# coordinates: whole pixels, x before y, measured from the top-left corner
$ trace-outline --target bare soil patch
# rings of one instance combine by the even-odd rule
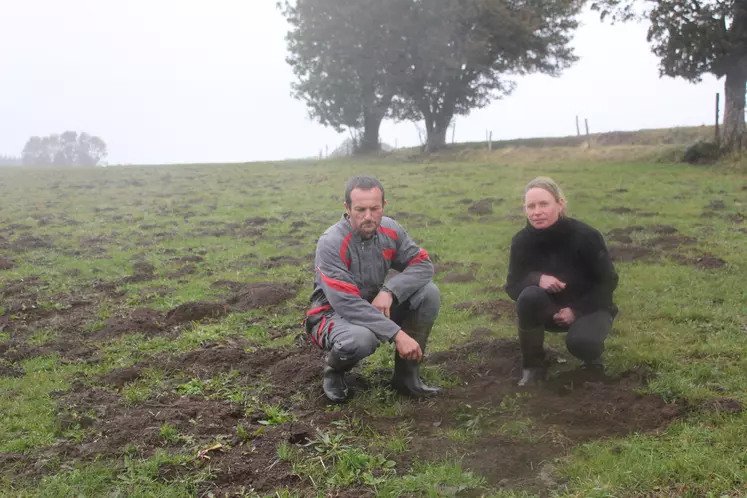
[[[0,270],[9,270],[14,268],[15,266],[14,262],[10,259],[0,256]]]
[[[650,248],[630,244],[626,245],[611,245],[607,248],[613,262],[625,263],[637,261],[652,261],[654,256],[654,251]]]
[[[475,277],[474,273],[450,273],[444,276],[441,280],[441,282],[446,283],[467,283],[475,281]]]
[[[491,315],[492,320],[498,320],[504,317],[515,318],[515,304],[510,301],[499,299],[498,300],[486,301],[474,301],[459,303],[453,306],[456,310],[470,310],[471,315]]]
[[[0,360],[0,377],[22,377],[25,375],[25,371],[23,368],[13,365],[2,360]]]
[[[41,237],[28,234],[22,234],[13,241],[10,245],[10,249],[20,252],[38,249],[49,249],[53,247],[52,241],[45,237]]]

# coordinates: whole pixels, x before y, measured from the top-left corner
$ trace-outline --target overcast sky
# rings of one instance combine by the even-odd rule
[[[291,71],[285,61],[286,25],[273,0],[64,0],[0,0],[0,154],[19,154],[29,136],[76,130],[98,135],[108,143],[110,164],[254,161],[314,156],[326,144],[332,149],[346,137],[309,120],[304,104],[290,97]],[[581,60],[559,78],[535,75],[519,79],[515,93],[456,121],[456,141],[484,140],[486,128],[492,130],[494,139],[575,134],[575,115],[588,118],[592,132],[709,124],[713,122],[715,93],[722,90],[721,82],[710,76],[697,85],[658,76],[657,62],[646,42],[646,25],[602,26],[594,13],[586,13],[573,43]],[[383,123],[382,140],[398,146],[419,144],[414,123]]]

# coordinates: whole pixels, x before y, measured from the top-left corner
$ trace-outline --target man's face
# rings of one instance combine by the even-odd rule
[[[353,228],[356,231],[364,238],[369,238],[375,235],[380,225],[386,203],[382,201],[383,194],[379,188],[375,188],[368,190],[356,188],[351,191],[351,205],[349,206],[345,202],[345,208]]]

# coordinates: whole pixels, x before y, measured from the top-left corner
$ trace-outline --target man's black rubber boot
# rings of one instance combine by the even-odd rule
[[[419,374],[419,362],[412,360],[405,360],[400,357],[398,353],[395,353],[395,361],[394,372],[392,380],[392,385],[396,390],[402,394],[418,398],[426,397],[434,395],[440,392],[440,388],[433,386],[429,386],[425,384]]]
[[[523,387],[526,386],[535,385],[542,382],[546,381],[547,371],[547,367],[531,367],[529,368],[524,368],[522,371],[522,376],[517,385]]]
[[[348,360],[346,361],[340,360],[334,352],[329,352],[326,358],[326,364],[324,369],[323,384],[323,390],[328,399],[333,402],[341,402],[346,400],[348,396],[348,387],[345,381],[345,373],[353,368],[356,362]]]

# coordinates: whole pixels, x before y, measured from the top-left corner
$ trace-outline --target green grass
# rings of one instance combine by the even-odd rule
[[[66,391],[77,377],[98,386],[101,373],[232,339],[248,349],[294,344],[313,275],[307,263],[268,269],[262,266],[273,256],[308,257],[323,230],[340,218],[344,183],[352,174],[375,173],[387,187],[388,214],[415,213],[425,218],[400,218],[407,231],[440,263],[457,263],[456,272],[474,266],[476,281],[462,284],[438,282],[443,304],[427,350],[432,353],[469,341],[473,328],[490,328],[492,338],[515,337],[515,325],[508,316],[496,321],[453,308],[458,302],[503,299],[510,237],[523,226],[521,199],[524,185],[536,175],[550,175],[564,187],[572,214],[606,233],[616,228],[665,224],[699,240],[682,254],[711,253],[727,262],[723,269],[705,270],[678,263],[669,255],[654,263],[617,263],[621,279],[614,298],[622,311],[607,342],[606,360],[611,374],[644,365],[658,374],[648,389],[668,400],[684,400],[694,406],[711,397],[727,397],[747,402],[746,286],[745,225],[722,217],[747,212],[747,175],[739,167],[694,167],[663,162],[626,160],[622,149],[532,148],[533,143],[515,142],[487,155],[479,151],[452,152],[423,163],[400,159],[236,165],[205,165],[51,170],[0,169],[0,229],[12,223],[31,226],[27,233],[50,239],[54,247],[22,251],[6,250],[0,238],[0,255],[12,258],[16,267],[0,272],[0,292],[8,281],[39,275],[41,282],[33,286],[44,311],[62,308],[69,293],[92,296],[96,304],[80,331],[86,338],[102,329],[107,320],[140,306],[166,311],[184,302],[221,299],[226,290],[212,285],[221,280],[240,282],[272,281],[299,286],[297,296],[271,311],[238,312],[193,324],[172,336],[127,335],[99,345],[98,363],[71,362],[57,355],[19,361],[24,377],[0,377],[0,453],[29,455],[52,447],[60,439],[77,444],[91,435],[82,428],[59,431],[56,391]],[[460,461],[439,455],[404,467],[396,462],[418,445],[407,416],[419,408],[417,402],[397,396],[384,386],[393,365],[393,348],[385,344],[358,369],[371,383],[344,407],[329,407],[327,415],[342,414],[344,422],[320,428],[311,445],[280,444],[277,456],[307,483],[312,481],[319,492],[366,487],[381,496],[453,496],[468,490],[492,497],[527,496],[521,489],[505,490],[474,473]],[[695,412],[660,432],[586,443],[556,464],[557,496],[738,496],[747,492],[746,416]],[[0,493],[7,496],[194,496],[211,475],[194,461],[194,442],[166,420],[156,430],[171,453],[160,451],[152,457],[98,462],[52,462],[56,472],[39,479],[24,479],[0,469]],[[168,393],[236,403],[263,429],[242,419],[233,435],[249,448],[265,431],[293,430],[297,415],[291,408],[309,401],[297,394],[290,400],[273,399],[271,385],[246,383],[236,371],[204,377],[167,372],[157,360],[117,392],[132,406]],[[499,406],[472,404],[449,416],[451,424],[434,432],[457,447],[465,447],[489,435],[544,444],[534,422],[523,415],[524,396],[507,396]],[[38,347],[63,338],[53,323],[17,337],[1,329],[0,345],[16,339]],[[460,382],[439,366],[426,363],[422,371],[426,382],[452,388]],[[124,283],[138,257],[154,265],[157,277],[146,282]],[[492,216],[462,219],[471,201],[495,197]],[[246,236],[244,219],[269,218],[262,237]],[[113,283],[125,293],[122,300],[93,291],[94,282]],[[198,254],[194,273],[168,278],[185,265],[175,259]],[[374,430],[361,419],[399,420],[388,431]],[[713,200],[723,200],[727,207],[714,217],[701,217]],[[184,470],[165,480],[158,468],[168,464]],[[548,334],[547,343],[562,352],[564,338]],[[290,488],[274,490],[273,496],[306,496]],[[627,206],[639,211],[620,215],[604,209]],[[25,231],[0,231],[10,244]],[[102,236],[100,251],[80,242]],[[634,243],[644,244],[654,235],[633,233]],[[214,236],[202,232],[228,229]]]

